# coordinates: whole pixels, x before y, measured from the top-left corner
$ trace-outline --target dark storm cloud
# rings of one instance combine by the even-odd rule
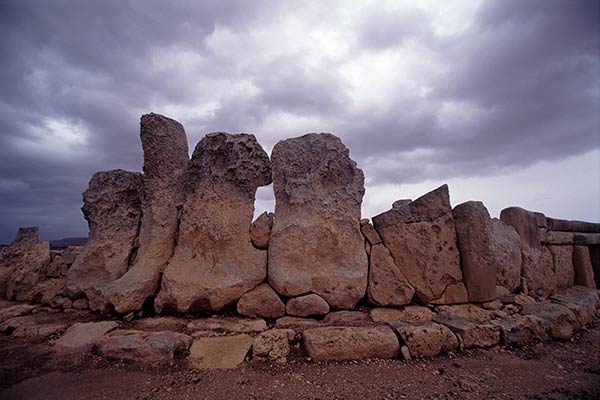
[[[40,225],[45,239],[85,234],[87,230],[80,212],[81,194],[94,171],[118,168],[141,170],[142,160],[138,135],[140,115],[154,110],[184,122],[191,149],[204,133],[212,131],[254,132],[267,150],[283,137],[305,133],[300,131],[273,132],[268,126],[277,118],[306,118],[309,131],[332,131],[341,136],[373,184],[491,174],[503,169],[530,165],[539,161],[559,159],[599,147],[598,6],[597,1],[484,1],[469,29],[448,35],[437,34],[430,14],[408,7],[390,10],[372,6],[359,10],[357,19],[348,23],[344,3],[327,5],[248,1],[0,1],[0,138],[0,243],[11,240],[19,225]],[[353,97],[354,84],[340,70],[358,60],[393,54],[413,48],[421,49],[413,63],[424,67],[415,84],[426,89],[421,95],[407,83],[390,81],[378,94],[389,100],[366,105]],[[345,49],[333,58],[306,52],[304,43],[330,45],[328,36],[310,37],[311,32],[342,30]],[[215,104],[199,114],[185,112],[185,107],[211,102]],[[271,200],[268,190],[260,191],[257,202],[262,207]],[[305,20],[300,29],[284,21],[290,16]],[[366,84],[374,77],[366,73],[359,81]],[[273,36],[292,31],[291,39]],[[261,33],[261,29],[276,29],[278,33]],[[69,135],[70,130],[80,132],[82,137]],[[287,39],[300,45],[288,47]]]

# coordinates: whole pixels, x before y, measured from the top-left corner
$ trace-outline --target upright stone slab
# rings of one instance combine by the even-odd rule
[[[48,242],[39,242],[39,231],[38,227],[28,227],[19,229],[16,239],[1,251],[0,256],[0,269],[4,270],[4,277],[2,286],[4,287],[6,298],[10,300],[23,301],[41,301],[38,297],[36,287],[46,279],[46,271],[50,263],[50,248]]]
[[[540,294],[542,290],[544,273],[541,261],[542,253],[541,245],[538,234],[538,216],[534,213],[518,207],[511,207],[503,210],[500,215],[500,220],[506,224],[512,226],[517,232],[521,240],[522,264],[522,273],[526,286],[528,292]]]
[[[470,302],[484,302],[496,300],[496,266],[493,249],[494,244],[491,218],[486,208],[482,202],[470,201],[458,205],[452,210],[457,233],[458,247],[460,252],[462,269],[465,284]]]
[[[106,296],[118,312],[122,313],[140,310],[146,299],[156,294],[158,290],[160,277],[174,251],[178,222],[178,209],[184,201],[183,181],[182,176],[189,160],[187,140],[183,126],[176,121],[154,113],[142,116],[140,125],[141,129],[140,135],[144,154],[144,163],[142,215],[139,237],[139,249],[133,265],[125,274],[106,289]]]
[[[455,228],[447,185],[444,185],[410,203],[392,209],[373,218],[373,223],[384,244],[389,250],[396,264],[414,288],[416,297],[422,302],[426,303],[443,297],[445,291],[449,286],[455,290],[456,285],[463,286]],[[453,302],[467,301],[463,299],[453,299]]]
[[[589,250],[587,246],[574,246],[573,251],[573,262],[575,275],[574,280],[574,285],[584,286],[590,288],[596,289],[594,277],[594,273]]]
[[[325,299],[332,308],[351,309],[364,296],[367,285],[368,262],[364,247],[364,240],[360,230],[360,208],[364,192],[364,175],[349,156],[349,152],[340,139],[330,133],[310,134],[278,142],[272,150],[273,173],[276,209],[269,250],[269,281],[275,290],[285,296],[297,296],[313,292]]]
[[[107,309],[107,303],[102,294],[103,289],[127,272],[130,262],[138,233],[138,229],[141,216],[142,186],[142,174],[121,170],[95,172],[83,196],[84,203],[82,210],[89,226],[90,232],[89,239],[67,274],[66,289],[72,297],[86,296],[89,300],[90,309],[103,311]]]
[[[496,279],[497,285],[506,288],[512,293],[516,292],[520,284],[522,260],[520,238],[518,233],[512,226],[508,225],[496,218],[492,218],[492,223],[493,241],[492,252],[496,267]]]
[[[180,312],[217,311],[230,304],[234,303],[245,293],[257,286],[265,279],[267,252],[256,249],[251,243],[250,232],[254,208],[254,201],[257,188],[271,183],[271,167],[268,156],[252,135],[242,134],[213,133],[204,137],[196,147],[186,173],[186,183],[187,196],[183,206],[175,251],[163,275],[160,291],[155,301],[156,311],[172,310]]]
[[[367,299],[373,304],[379,306],[402,306],[410,303],[414,295],[415,291],[394,261],[388,250],[383,244],[380,243],[372,246],[370,257],[369,280],[367,292]]]
[[[548,247],[553,257],[554,271],[557,285],[557,289],[565,289],[573,286],[575,275],[573,264],[573,246],[558,246],[550,245]]]

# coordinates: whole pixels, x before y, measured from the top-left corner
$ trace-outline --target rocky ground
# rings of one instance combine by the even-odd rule
[[[310,362],[300,346],[294,347],[288,363],[284,365],[247,360],[240,368],[229,370],[198,370],[190,368],[182,358],[167,363],[142,365],[135,363],[109,361],[92,353],[84,356],[61,356],[52,350],[52,337],[38,341],[0,336],[0,399],[181,399],[413,399],[521,399],[600,399],[600,325],[596,319],[588,327],[567,341],[536,342],[522,348],[496,347],[488,349],[466,350],[462,353],[450,353],[427,359],[397,360],[374,360],[318,363]]]

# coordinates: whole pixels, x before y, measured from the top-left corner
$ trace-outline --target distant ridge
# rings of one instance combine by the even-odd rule
[[[82,246],[87,242],[88,238],[86,237],[72,237],[68,238],[65,238],[57,240],[53,240],[49,241],[51,249],[61,248],[64,248],[70,246]]]

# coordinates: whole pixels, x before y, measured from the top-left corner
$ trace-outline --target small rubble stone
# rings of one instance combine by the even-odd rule
[[[2,322],[15,317],[31,314],[35,306],[27,304],[19,304],[11,303],[16,305],[14,305],[4,308],[0,310],[0,322]]]
[[[91,351],[96,342],[105,334],[119,327],[118,322],[112,321],[102,321],[100,322],[76,323],[69,328],[55,343],[54,347],[55,351],[62,353],[85,353]]]
[[[190,321],[184,318],[169,316],[158,316],[160,317],[145,318],[139,319],[134,322],[134,326],[136,330],[157,331],[181,331],[185,330]]]
[[[286,304],[286,313],[293,316],[304,317],[314,315],[326,315],[329,311],[329,304],[321,297],[315,294],[310,294],[304,296],[296,297],[288,300]]]
[[[381,239],[379,235],[375,229],[372,224],[368,223],[364,224],[361,224],[360,228],[363,235],[368,242],[369,244],[373,246],[378,244],[381,243]]]
[[[418,323],[415,324],[401,321],[390,321],[389,324],[398,334],[409,351],[410,356],[417,357],[432,357],[444,352],[448,352],[457,349],[458,345],[457,337],[452,332],[452,331],[443,325],[432,322]]]
[[[48,337],[59,334],[67,329],[68,324],[64,319],[51,314],[39,313],[40,314],[27,315],[15,317],[9,319],[0,324],[0,331],[10,335],[15,338],[38,339],[48,338]]]
[[[253,358],[262,361],[274,361],[278,363],[286,363],[290,348],[289,341],[294,338],[294,331],[290,329],[272,329],[261,333],[254,338],[252,348]]]
[[[486,302],[481,304],[484,309],[491,310],[498,310],[502,309],[503,303],[499,300],[493,300],[495,301]]]
[[[241,297],[237,304],[237,310],[239,314],[250,317],[267,318],[277,318],[282,317],[285,313],[285,305],[275,291],[269,285],[265,283],[248,292]]]
[[[411,356],[409,348],[406,346],[401,346],[401,353],[404,359],[407,360],[411,360]]]
[[[198,331],[210,331],[228,333],[244,333],[261,332],[268,329],[266,322],[262,319],[230,318],[202,318],[193,320],[187,325],[187,330],[191,332]]]
[[[77,299],[72,302],[72,306],[74,309],[83,310],[88,309],[89,304],[87,299],[83,298],[79,298],[81,299]]]
[[[495,316],[494,312],[485,309],[474,304],[461,304],[463,305],[440,306],[436,307],[436,311],[443,317],[456,318],[461,318],[468,319],[473,321],[482,322],[486,322],[490,320]]]
[[[200,338],[194,341],[190,349],[190,354],[188,358],[188,362],[191,367],[201,369],[230,369],[238,367],[245,359],[252,345],[253,338],[245,333],[240,335],[217,337]]]
[[[391,328],[383,326],[377,327],[329,327],[309,329],[304,331],[304,346],[311,358],[316,361],[362,360],[372,358],[395,358],[399,353],[399,346],[398,339]]]
[[[115,330],[99,338],[96,345],[99,354],[105,357],[113,359],[122,359],[137,362],[165,362],[173,359],[178,355],[187,352],[192,342],[192,338],[184,334],[170,331],[150,332],[135,330]]]

